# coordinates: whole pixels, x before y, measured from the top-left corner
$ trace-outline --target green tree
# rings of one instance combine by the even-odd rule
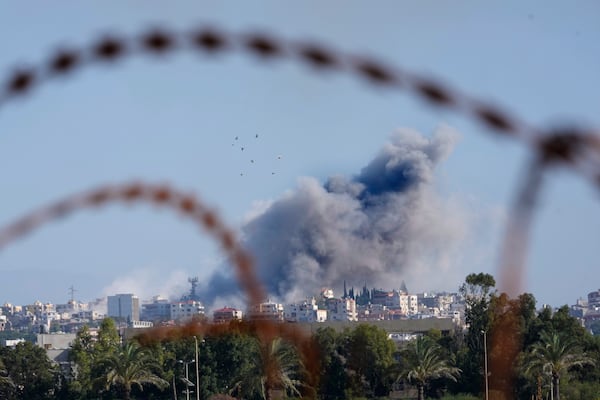
[[[141,347],[136,341],[130,341],[117,351],[108,353],[100,362],[106,371],[105,380],[106,390],[114,386],[123,392],[124,399],[127,400],[131,398],[132,387],[136,387],[143,392],[143,384],[152,385],[161,388],[169,387],[169,382],[161,378],[156,372],[160,368],[158,363],[147,348]]]
[[[247,334],[237,333],[233,327],[234,331],[221,335],[206,338],[205,346],[206,350],[201,353],[201,365],[205,365],[210,366],[214,376],[214,392],[219,393],[227,393],[234,387],[236,382],[232,382],[232,377],[239,377],[249,375],[254,367],[254,363],[252,356],[257,354],[257,343],[255,338]],[[206,372],[202,372],[203,379],[201,384],[206,381]],[[212,361],[208,360],[207,357],[211,357]],[[234,321],[232,325],[238,323]]]
[[[490,310],[490,304],[495,295],[494,287],[495,281],[492,275],[483,273],[476,274],[472,273],[467,276],[464,283],[460,286],[459,291],[464,298],[466,307],[465,316],[465,321],[468,326],[468,330],[464,337],[464,345],[458,353],[457,358],[458,367],[462,370],[462,378],[455,389],[466,393],[475,394],[481,393],[484,381],[483,370],[483,360],[484,352],[482,332],[488,332],[491,326],[492,316]]]
[[[14,383],[8,374],[8,373],[1,357],[0,360],[0,398],[9,398],[9,393],[13,391],[15,387]]]
[[[394,380],[394,373],[393,368],[395,364],[394,355],[396,347],[393,341],[389,339],[386,331],[373,325],[367,324],[360,324],[351,331],[347,332],[345,351],[345,355],[347,359],[347,367],[354,372],[355,382],[354,386],[357,390],[362,382],[364,394],[370,397],[377,396],[384,396],[388,395]]]
[[[315,341],[318,347],[320,367],[320,379],[318,391],[321,398],[329,400],[346,400],[346,395],[345,390],[348,384],[348,378],[345,369],[345,360],[340,353],[342,345],[342,336],[336,332],[332,327],[318,328],[314,336]]]
[[[55,390],[58,377],[58,372],[47,356],[45,350],[29,342],[23,342],[18,344],[14,349],[6,347],[0,348],[0,359],[3,360],[7,374],[14,384],[14,395],[16,399],[38,400],[51,399]]]
[[[437,379],[447,379],[455,381],[460,374],[460,369],[451,366],[449,360],[442,356],[442,349],[434,340],[427,336],[418,338],[409,344],[407,349],[403,352],[406,368],[401,376],[406,378],[409,382],[415,384],[418,389],[418,400],[424,400],[424,390],[430,381]]]
[[[92,337],[88,326],[86,324],[77,332],[76,337],[71,346],[71,350],[69,354],[70,361],[74,362],[76,366],[74,379],[68,383],[71,391],[77,393],[81,398],[85,398],[92,393],[92,377],[91,373],[92,369],[94,352],[94,340]],[[73,398],[76,396],[73,392]]]
[[[267,400],[271,399],[274,391],[280,390],[287,394],[300,396],[301,393],[299,389],[302,384],[300,378],[303,372],[303,366],[297,353],[291,345],[278,337],[265,343],[258,341],[252,358],[253,364],[251,368],[241,371],[242,375],[236,377],[233,383],[233,387],[230,393],[247,394],[254,395],[259,394],[260,398]]]
[[[104,318],[101,323],[98,330],[97,341],[94,345],[94,352],[99,354],[103,354],[110,353],[116,351],[120,348],[121,343],[121,339],[114,320],[111,318]]]
[[[555,400],[560,400],[560,379],[568,374],[569,370],[575,367],[587,365],[594,365],[594,361],[580,350],[573,337],[566,336],[561,333],[544,331],[540,335],[540,340],[532,346],[530,351],[526,360],[526,372],[533,372],[546,374],[551,377]]]

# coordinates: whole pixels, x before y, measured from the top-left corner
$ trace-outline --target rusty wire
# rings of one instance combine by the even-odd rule
[[[531,149],[533,161],[523,182],[518,190],[502,249],[503,258],[499,268],[499,290],[511,294],[518,294],[522,288],[528,237],[536,200],[541,189],[543,172],[551,166],[566,166],[580,174],[600,188],[600,139],[595,130],[575,127],[570,127],[546,130],[533,127],[499,107],[466,95],[439,82],[384,63],[368,57],[345,54],[318,43],[296,42],[261,33],[229,33],[209,27],[182,32],[175,32],[162,28],[156,28],[135,36],[106,35],[83,48],[63,48],[51,54],[43,64],[38,66],[20,66],[9,75],[0,91],[0,109],[7,103],[32,92],[38,86],[57,77],[69,76],[87,64],[109,64],[133,55],[163,56],[179,51],[198,52],[208,57],[235,51],[266,61],[282,60],[286,59],[305,64],[317,70],[328,70],[350,73],[374,86],[406,91],[434,106],[450,109],[468,116],[491,131],[520,140]],[[236,244],[232,231],[225,228],[215,213],[207,210],[194,198],[165,187],[149,186],[136,183],[127,185],[103,188],[68,198],[18,220],[0,231],[0,249],[45,222],[62,216],[79,208],[103,204],[110,201],[149,201],[155,204],[173,207],[203,226],[217,239],[237,267],[238,276],[251,304],[258,302],[264,297],[261,285],[255,277],[250,256]],[[518,341],[505,342],[500,338],[507,335],[495,335],[492,345],[499,348],[514,346]],[[261,329],[273,335],[275,331],[265,324]]]
[[[216,213],[206,208],[201,201],[194,196],[173,189],[166,185],[151,185],[137,182],[127,184],[101,187],[79,194],[73,195],[31,213],[15,221],[0,231],[0,251],[10,243],[44,224],[56,219],[61,218],[77,210],[85,208],[98,207],[111,202],[148,202],[156,206],[173,208],[203,228],[220,243],[222,249],[236,267],[237,277],[246,293],[250,304],[257,304],[265,300],[265,295],[262,286],[254,274],[253,263],[250,255],[239,246],[233,230],[226,227]]]
[[[79,210],[98,207],[113,203],[149,203],[155,206],[171,208],[201,227],[217,241],[235,268],[238,280],[246,295],[248,304],[255,305],[266,300],[264,289],[255,275],[252,257],[239,245],[232,230],[226,227],[215,211],[208,209],[196,196],[162,185],[153,185],[140,182],[133,182],[125,184],[105,186],[67,197],[18,219],[0,231],[0,251],[13,241],[54,220],[59,219]],[[268,345],[276,337],[281,337],[296,346],[305,368],[307,383],[314,388],[318,378],[318,357],[310,336],[295,326],[287,324],[280,324],[266,320],[257,320],[235,326],[245,332],[255,334],[263,345]],[[199,323],[192,321],[184,325],[173,327],[157,327],[138,336],[138,340],[143,344],[159,341],[173,340],[198,335],[217,335],[228,331],[229,326],[221,324]]]

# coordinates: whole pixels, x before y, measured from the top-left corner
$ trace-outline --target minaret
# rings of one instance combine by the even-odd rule
[[[346,281],[344,279],[344,292],[343,297],[345,300],[348,296],[346,285]]]

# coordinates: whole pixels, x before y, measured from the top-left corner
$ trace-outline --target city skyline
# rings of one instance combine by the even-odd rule
[[[86,67],[69,79],[54,79],[20,100],[0,103],[0,182],[3,188],[0,227],[47,203],[102,184],[140,180],[169,184],[199,196],[247,241],[253,221],[270,222],[268,213],[303,197],[321,201],[303,202],[307,210],[318,210],[320,204],[355,213],[362,197],[347,195],[352,185],[400,132],[414,132],[412,139],[395,148],[404,151],[419,143],[419,159],[434,165],[427,171],[427,210],[420,214],[410,213],[413,230],[401,231],[419,257],[405,256],[394,268],[411,289],[454,291],[469,272],[486,272],[496,276],[504,224],[530,152],[519,142],[499,139],[464,116],[433,108],[406,93],[375,89],[343,73],[319,73],[295,62],[264,63],[240,54],[211,58],[183,51],[160,60],[139,56],[107,66]],[[63,2],[36,14],[20,3],[0,6],[0,24],[14,34],[1,37],[0,72],[5,79],[18,66],[37,65],[60,46],[82,48],[108,32],[132,38],[154,25],[181,32],[199,26],[199,19],[232,34],[261,30],[290,41],[322,42],[341,52],[364,54],[437,80],[506,109],[540,127],[572,123],[600,127],[597,110],[600,60],[598,53],[600,7],[596,3],[528,5],[514,1],[501,5],[481,5],[471,1],[448,5],[427,1],[416,4],[381,3],[377,8],[356,2],[323,4],[311,1],[288,6],[264,1],[264,7],[214,3],[167,7],[158,2],[91,5]],[[94,298],[142,285],[153,291],[186,289],[185,278],[198,275],[204,283],[228,268],[214,242],[176,214],[136,205],[85,211],[46,226],[0,251],[1,302],[61,298],[70,284]],[[570,172],[550,173],[533,224],[525,287],[540,303],[569,304],[600,286],[586,278],[597,268],[600,209],[594,187]],[[420,157],[438,147],[440,130],[454,138],[443,159]],[[344,196],[327,189],[339,177],[345,178]],[[377,217],[356,211],[357,218]],[[231,288],[231,278],[219,281]]]
[[[178,294],[174,293],[170,296],[160,293],[156,293],[141,295],[134,290],[109,293],[105,296],[96,298],[81,296],[74,296],[75,293],[80,291],[71,285],[68,289],[69,298],[56,300],[39,298],[21,303],[8,300],[2,301],[0,305],[8,303],[17,306],[31,305],[37,302],[44,304],[68,304],[72,302],[87,304],[95,304],[100,307],[103,302],[108,308],[108,298],[124,295],[128,296],[132,295],[139,300],[139,307],[143,304],[149,304],[158,299],[164,299],[170,302],[183,302],[188,301],[190,290],[185,291]],[[559,304],[542,303],[535,297],[535,293],[531,293],[536,299],[536,306],[538,310],[546,306],[550,306],[554,308],[577,305],[579,300],[586,300],[590,294],[596,293],[600,293],[600,289],[592,289],[567,302]],[[305,296],[287,302],[292,303],[322,296],[325,290],[332,290],[333,297],[340,298],[344,298],[343,291],[333,285],[323,287],[319,290],[307,291]],[[369,291],[405,291],[400,287],[374,287],[364,283],[363,285],[346,285],[348,293],[353,292],[355,296],[358,296],[365,287]],[[409,290],[406,293],[410,295],[432,295],[455,294],[459,294],[459,286],[454,290],[443,291],[429,290],[428,289],[415,291]],[[223,303],[221,304],[212,304],[211,310],[227,307],[231,307],[239,309],[245,308],[248,304],[231,304]],[[280,302],[281,299],[269,295],[264,301],[271,301]],[[203,305],[202,293],[198,293],[198,299]]]

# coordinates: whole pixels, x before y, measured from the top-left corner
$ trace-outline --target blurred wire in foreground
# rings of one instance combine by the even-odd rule
[[[577,172],[600,188],[600,139],[595,130],[573,127],[546,130],[533,127],[498,107],[468,96],[441,83],[383,63],[372,58],[341,53],[321,44],[289,41],[265,33],[228,33],[209,27],[174,33],[168,29],[156,28],[134,37],[123,37],[113,33],[93,42],[87,47],[78,49],[65,47],[51,54],[43,65],[36,66],[21,66],[9,75],[0,91],[0,109],[7,103],[32,92],[38,86],[55,78],[69,76],[85,65],[113,63],[131,55],[165,56],[176,51],[186,50],[211,57],[228,52],[242,52],[263,61],[286,59],[305,64],[315,70],[326,70],[350,73],[374,86],[406,91],[434,106],[455,110],[475,120],[491,131],[520,140],[532,150],[532,161],[520,186],[506,231],[499,268],[499,290],[513,296],[522,292],[529,232],[537,198],[542,187],[542,177],[548,167],[565,166]],[[111,201],[145,201],[174,208],[204,227],[221,245],[236,267],[239,280],[247,295],[250,303],[260,302],[264,297],[264,292],[254,273],[251,257],[237,245],[232,231],[224,227],[215,213],[207,210],[195,198],[162,186],[152,186],[135,183],[127,185],[103,188],[68,198],[18,220],[0,232],[0,249],[19,237],[31,231],[47,221],[58,218],[79,208],[98,206]],[[519,341],[515,330],[507,325],[504,333],[492,336],[492,348],[500,349],[514,359]],[[490,378],[511,382],[510,364],[490,366],[497,373]],[[267,336],[275,335],[275,328],[266,323],[255,327]],[[501,390],[509,397],[509,383]],[[278,327],[279,334],[285,331],[286,327]],[[200,327],[188,327],[183,329],[196,329]]]

